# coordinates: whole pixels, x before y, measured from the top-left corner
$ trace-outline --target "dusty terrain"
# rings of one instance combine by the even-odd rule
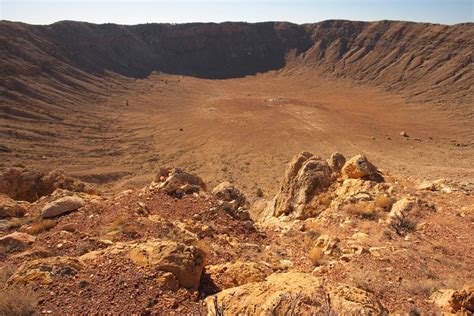
[[[154,314],[162,312],[193,314],[308,314],[400,313],[405,314],[472,313],[474,302],[472,271],[473,257],[474,110],[472,96],[472,52],[474,29],[472,23],[449,26],[386,21],[374,22],[327,21],[303,26],[284,23],[243,23],[123,26],[110,24],[100,25],[65,21],[43,27],[0,21],[0,194],[0,285],[7,300],[0,300],[0,311],[14,311],[7,298],[25,297],[19,304],[27,315],[32,311],[57,314],[101,312]],[[359,153],[368,156],[370,172],[352,173],[325,161],[334,152],[343,152],[347,159]],[[302,168],[294,156],[305,151],[321,156],[308,159]],[[162,167],[178,167],[200,176],[205,184],[182,171],[163,171]],[[211,189],[223,181],[231,182],[225,195]],[[61,204],[45,216],[48,202]],[[58,203],[64,196],[74,196],[74,200]]]

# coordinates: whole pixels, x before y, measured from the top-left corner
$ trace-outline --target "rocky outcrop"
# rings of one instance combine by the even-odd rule
[[[24,233],[14,232],[10,234],[2,237],[0,239],[0,253],[4,252],[17,251],[23,250],[30,246],[31,244],[35,242],[36,238],[34,236]]]
[[[16,200],[22,200],[32,202],[43,196],[49,195],[54,191],[59,188],[77,192],[81,192],[94,193],[95,191],[91,186],[76,179],[69,177],[61,171],[57,171],[57,170],[46,173],[35,171],[31,171],[24,168],[10,168],[0,174],[0,192],[5,194]]]
[[[345,314],[388,315],[387,311],[373,294],[343,284],[332,286],[325,286],[322,280],[304,273],[289,272],[270,275],[264,282],[253,283],[225,290],[212,297],[206,299],[209,315],[216,315],[217,310],[225,314],[236,315],[261,315],[312,314],[322,314],[326,315],[339,314]]]
[[[362,179],[378,181],[382,182],[383,178],[380,174],[375,166],[371,163],[368,160],[364,155],[356,155],[346,162],[342,168],[341,172],[345,177],[355,179]]]
[[[216,196],[219,201],[219,206],[232,216],[239,219],[244,220],[250,219],[250,216],[248,212],[248,203],[245,195],[239,191],[236,187],[229,182],[225,181],[216,186],[213,190],[212,193]]]
[[[58,277],[67,277],[76,275],[83,267],[78,259],[70,257],[52,257],[48,258],[43,258],[25,262],[19,267],[9,279],[7,283],[12,284],[36,282],[42,284],[49,284],[53,282],[53,278]]]
[[[25,215],[26,211],[26,209],[21,205],[20,204],[9,197],[3,194],[0,194],[0,219],[14,217],[21,217]]]
[[[291,214],[298,218],[302,218],[306,216],[305,209],[313,198],[318,194],[326,190],[331,183],[331,170],[327,162],[307,152],[303,152],[292,159],[285,173],[279,193],[275,197],[273,203],[273,216],[278,216]]]
[[[69,212],[74,211],[84,206],[85,204],[84,200],[76,196],[67,196],[49,203],[45,205],[41,211],[42,218],[49,218],[58,216]]]
[[[184,194],[188,194],[195,193],[206,190],[206,186],[203,180],[197,175],[186,172],[181,169],[177,168],[161,168],[154,181],[158,183],[158,188],[173,196],[180,197]]]
[[[190,289],[197,289],[199,284],[204,265],[204,253],[198,248],[171,241],[151,239],[143,243],[132,242],[124,243],[117,243],[103,250],[94,251],[86,254],[80,258],[82,262],[94,261],[105,255],[118,255],[128,259],[138,266],[150,268],[157,272],[168,272],[172,273],[181,286]]]
[[[330,206],[334,208],[338,208],[345,203],[353,203],[359,200],[365,200],[372,201],[386,190],[382,177],[375,166],[363,155],[354,156],[346,162],[343,155],[336,152],[327,160],[323,160],[319,157],[307,152],[303,152],[293,158],[287,168],[279,191],[272,201],[259,200],[251,207],[251,215],[254,220],[262,221],[270,217],[279,217],[283,215],[288,215],[298,219],[303,219],[317,216]]]
[[[430,302],[442,309],[445,314],[460,315],[469,315],[474,313],[474,287],[468,286],[461,290],[445,289],[438,290],[430,296]]]
[[[206,272],[210,275],[211,279],[223,289],[235,287],[254,282],[261,282],[265,280],[267,276],[268,276],[274,272],[268,264],[260,262],[251,262],[236,261],[224,263],[225,264],[214,265],[206,267]]]

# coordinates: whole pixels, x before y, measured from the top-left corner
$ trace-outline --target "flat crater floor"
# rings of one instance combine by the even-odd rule
[[[338,151],[348,156],[362,152],[384,171],[396,175],[433,179],[446,178],[470,182],[474,181],[474,137],[472,112],[466,113],[466,107],[459,107],[413,103],[400,95],[354,83],[344,79],[328,78],[302,73],[271,72],[237,79],[211,80],[154,73],[145,79],[120,78],[102,82],[104,98],[96,99],[76,97],[71,99],[68,112],[58,123],[43,124],[34,119],[2,120],[1,142],[13,151],[0,153],[1,167],[5,168],[20,163],[31,169],[59,168],[86,181],[94,182],[114,191],[138,186],[151,181],[159,166],[177,166],[196,173],[212,186],[221,181],[228,180],[242,187],[246,193],[253,193],[260,187],[268,196],[276,191],[287,162],[298,152],[307,151],[325,156]],[[52,117],[65,110],[52,107],[44,113]],[[404,130],[410,137],[400,136]]]

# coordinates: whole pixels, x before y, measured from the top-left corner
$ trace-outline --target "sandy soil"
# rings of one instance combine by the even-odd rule
[[[300,73],[281,71],[235,79],[211,80],[154,73],[144,80],[117,78],[102,81],[101,98],[78,97],[74,100],[77,111],[67,113],[53,108],[49,114],[62,116],[62,121],[45,124],[38,120],[18,119],[13,125],[11,119],[2,125],[2,143],[14,151],[0,152],[2,168],[21,163],[33,169],[60,168],[86,181],[101,184],[104,188],[116,190],[140,186],[149,182],[160,166],[178,166],[197,173],[212,185],[227,179],[241,187],[251,196],[259,187],[267,194],[273,194],[278,187],[279,178],[289,160],[295,153],[305,150],[326,156],[335,151],[350,155],[363,152],[374,162],[393,174],[428,179],[447,178],[470,182],[474,180],[473,116],[462,108],[406,102],[402,96],[357,84],[341,78],[325,77],[309,72]],[[401,136],[400,131],[405,131],[410,137]]]

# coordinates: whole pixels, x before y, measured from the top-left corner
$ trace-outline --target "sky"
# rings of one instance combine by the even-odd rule
[[[18,21],[34,24],[49,24],[63,20],[72,20],[96,23],[137,24],[146,23],[154,23],[217,22],[232,21],[257,22],[266,21],[287,21],[300,24],[305,23],[311,23],[331,19],[343,19],[364,21],[389,20],[400,20],[449,24],[468,22],[473,22],[474,8],[474,0],[272,0],[135,0],[0,0],[0,20]]]

